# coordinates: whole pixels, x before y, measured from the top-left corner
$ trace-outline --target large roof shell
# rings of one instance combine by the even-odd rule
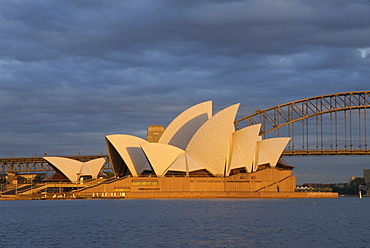
[[[235,130],[234,123],[233,124],[239,105],[238,103],[220,111],[201,126],[190,141],[185,151],[200,164],[206,168],[209,172],[215,176],[225,176],[225,168],[227,161],[230,143],[231,135]]]
[[[163,133],[158,143],[172,145],[185,150],[190,140],[196,132],[212,115],[212,101],[209,101],[201,103],[189,108],[176,117],[168,126]]]
[[[256,162],[256,146],[257,142],[260,138],[259,137],[259,132],[262,124],[256,124],[239,130],[233,133],[232,138],[232,154],[230,164],[230,170],[237,168],[245,167],[246,172],[252,172],[253,166]]]
[[[141,144],[141,146],[152,167],[154,171],[157,176],[164,176],[165,173],[168,168],[175,160],[178,157],[185,152],[181,149],[174,146],[164,144],[154,143],[143,143],[145,144]]]
[[[107,141],[114,147],[124,161],[129,170],[133,176],[137,176],[141,174],[145,170],[150,168],[148,161],[142,149],[141,148],[141,144],[148,143],[147,141],[141,138],[129,135],[121,134],[116,134],[114,135],[110,135],[106,136]]]

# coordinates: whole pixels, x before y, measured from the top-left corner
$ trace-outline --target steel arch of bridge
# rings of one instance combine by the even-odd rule
[[[235,121],[236,130],[244,127],[256,124],[261,123],[261,130],[260,134],[265,138],[280,137],[291,137],[291,140],[283,154],[286,155],[370,155],[367,143],[369,139],[367,130],[369,126],[369,122],[367,119],[367,109],[370,108],[370,91],[358,91],[352,92],[339,93],[308,98],[287,103],[263,110],[258,109],[255,113]]]

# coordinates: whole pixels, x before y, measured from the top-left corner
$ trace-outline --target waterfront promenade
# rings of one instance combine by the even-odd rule
[[[21,195],[3,195],[0,197],[0,201],[29,200],[66,200],[89,199],[166,199],[170,198],[172,199],[189,198],[187,199],[196,198],[237,198],[278,198],[288,199],[299,198],[338,198],[338,194],[330,192],[154,192],[145,192],[141,193],[133,192],[129,192],[122,194],[107,193],[101,192],[102,193],[86,194],[62,193],[31,194]]]

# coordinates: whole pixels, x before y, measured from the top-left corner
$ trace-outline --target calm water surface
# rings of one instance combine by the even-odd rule
[[[0,223],[2,228],[0,235],[0,247],[164,247],[326,247],[370,247],[370,198],[342,197],[338,199],[189,199],[141,200],[69,200],[47,201],[0,201],[1,213]]]

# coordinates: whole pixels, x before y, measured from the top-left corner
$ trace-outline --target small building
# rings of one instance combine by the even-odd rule
[[[368,185],[370,184],[370,169],[366,169],[365,168],[364,173],[365,184]]]
[[[24,183],[38,182],[42,182],[48,175],[47,173],[23,173],[21,174],[17,174],[17,178],[22,176]]]
[[[151,143],[157,143],[162,135],[164,131],[164,127],[161,125],[151,125],[148,127],[147,136],[146,140]]]

